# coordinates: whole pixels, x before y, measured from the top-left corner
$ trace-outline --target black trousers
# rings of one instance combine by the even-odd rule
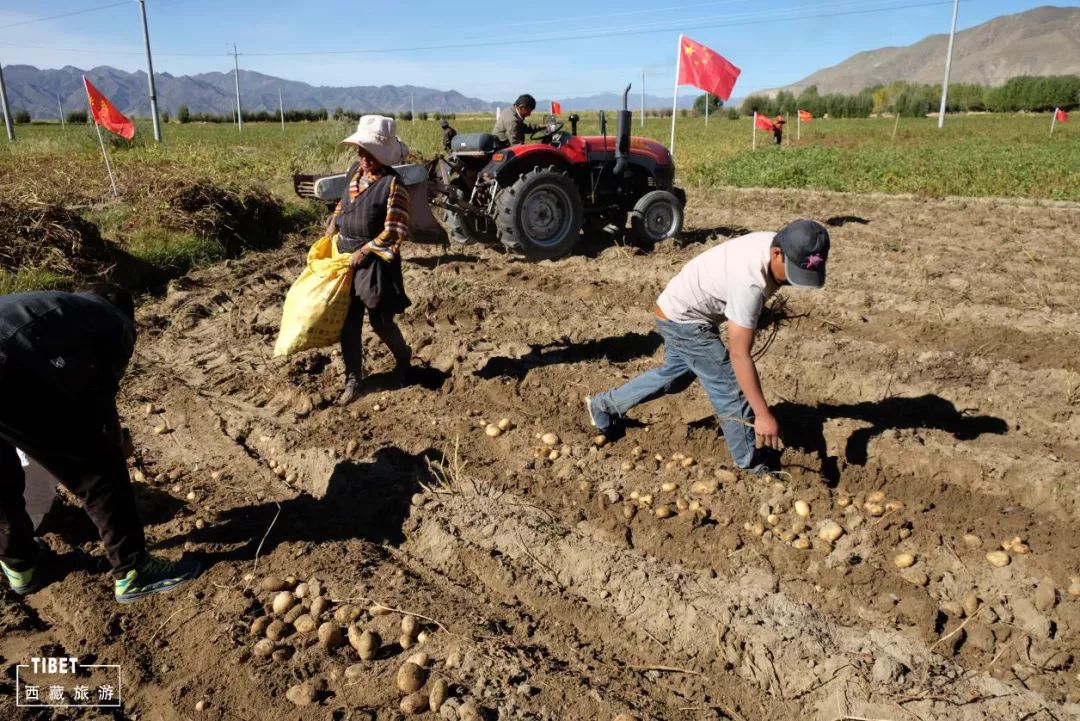
[[[391,352],[399,366],[407,366],[411,360],[411,350],[394,320],[394,313],[378,308],[368,310],[360,299],[354,296],[347,314],[341,337],[341,350],[347,374],[358,379],[363,379],[362,329],[365,310],[369,315],[372,329]]]
[[[39,551],[24,500],[25,475],[15,449],[16,445],[49,471],[80,500],[104,544],[108,560],[115,575],[121,577],[136,566],[146,549],[143,527],[137,511],[126,461],[120,448],[108,441],[100,426],[88,421],[78,406],[62,405],[55,399],[32,398],[32,391],[0,386],[0,561],[18,570],[24,570],[36,561]]]

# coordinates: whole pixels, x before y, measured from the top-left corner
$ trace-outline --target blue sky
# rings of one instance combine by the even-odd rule
[[[541,97],[563,98],[618,90],[629,81],[638,84],[645,70],[647,92],[663,95],[672,92],[677,36],[681,31],[719,52],[744,70],[733,94],[743,96],[759,89],[787,84],[862,50],[909,44],[929,34],[948,32],[952,0],[652,0],[579,0],[574,3],[521,2],[512,10],[507,2],[404,0],[377,3],[330,0],[146,0],[156,71],[180,74],[232,70],[227,48],[237,43],[242,68],[319,85],[415,85],[458,90],[470,96],[499,101],[527,91]],[[127,70],[145,69],[137,0],[4,0],[0,13],[0,62],[48,67],[109,65]],[[962,0],[958,28],[971,27],[998,15],[1016,13],[1047,3],[1000,0]],[[39,18],[105,7],[57,19],[28,22]]]

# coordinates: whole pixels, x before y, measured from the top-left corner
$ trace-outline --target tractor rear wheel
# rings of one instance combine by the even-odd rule
[[[634,243],[646,247],[667,239],[673,238],[681,232],[683,223],[684,213],[683,205],[674,194],[663,190],[655,190],[647,193],[638,200],[631,214],[631,236]]]
[[[584,209],[578,188],[566,174],[550,166],[534,168],[522,175],[511,185],[501,190],[496,198],[496,221],[500,240],[510,252],[534,260],[543,260],[557,258],[569,253],[578,241],[583,221]]]
[[[466,245],[474,243],[488,243],[497,239],[497,234],[493,222],[460,213],[449,209],[444,209],[444,221],[451,243],[455,245]]]

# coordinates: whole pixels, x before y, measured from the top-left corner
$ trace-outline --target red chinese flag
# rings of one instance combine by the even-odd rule
[[[705,46],[683,36],[680,45],[678,84],[691,85],[716,96],[725,101],[729,99],[735,83],[741,71],[720,55]]]
[[[800,123],[809,123],[813,119],[813,115],[810,112],[802,110],[798,110],[798,115]]]
[[[759,113],[756,116],[756,127],[766,131],[774,131],[774,124],[769,118]]]
[[[551,101],[551,114],[556,115],[562,115],[561,103],[555,101]]]
[[[118,111],[104,95],[92,85],[84,75],[83,79],[88,96],[91,113],[95,123],[116,134],[128,140],[132,139],[135,133],[135,126],[128,118]]]
[[[1056,122],[1067,122],[1068,118],[1068,113],[1058,107],[1055,112]]]

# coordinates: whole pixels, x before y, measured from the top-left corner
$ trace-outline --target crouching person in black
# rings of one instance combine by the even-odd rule
[[[25,477],[16,447],[38,462],[78,498],[100,534],[113,573],[115,599],[121,603],[167,591],[195,578],[201,570],[197,561],[174,562],[148,554],[125,460],[132,452],[129,435],[121,427],[115,399],[135,344],[134,307],[131,295],[119,288],[101,287],[86,293],[38,292],[0,296],[0,565],[14,593],[24,596],[42,587],[48,579],[49,561],[45,547],[35,540],[33,526],[24,503]]]

